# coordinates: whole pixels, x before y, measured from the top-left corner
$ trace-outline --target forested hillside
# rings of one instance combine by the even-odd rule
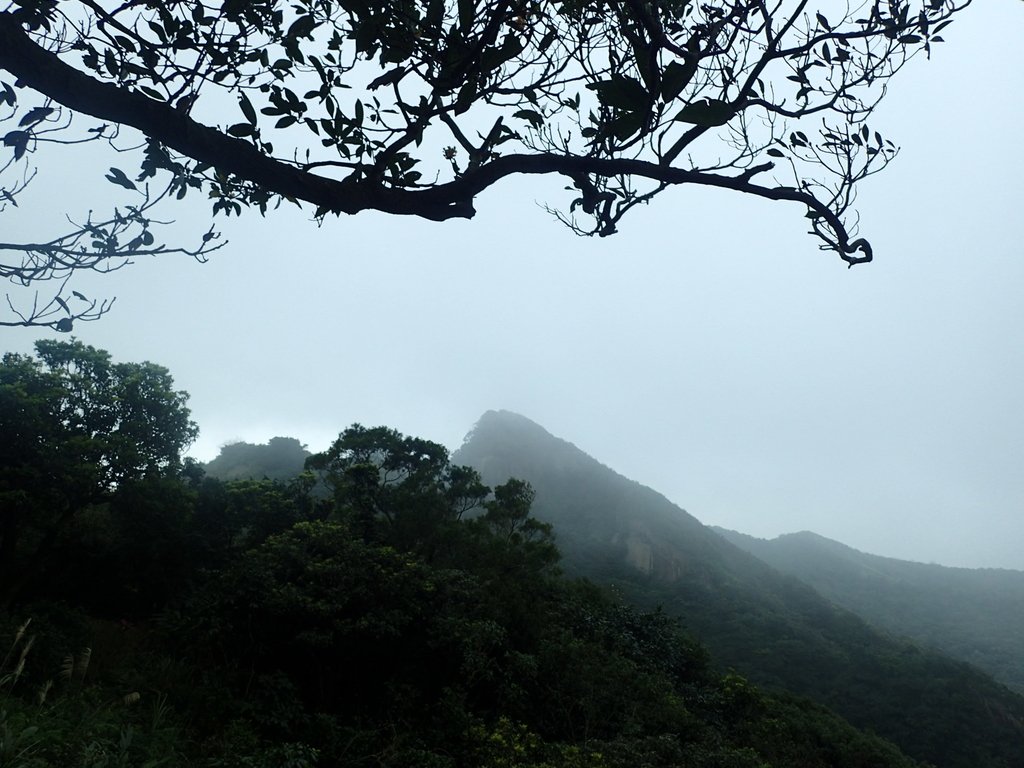
[[[452,464],[444,447],[383,428],[350,427],[295,480],[217,480],[180,456],[197,429],[167,370],[151,364],[122,364],[79,342],[45,342],[35,358],[9,354],[0,362],[0,510],[0,552],[4,552],[0,630],[0,765],[4,768],[177,768],[309,768],[313,766],[378,766],[398,768],[617,768],[687,766],[698,768],[908,768],[919,764],[879,737],[858,731],[824,707],[787,694],[763,692],[739,675],[710,668],[706,652],[666,613],[639,611],[591,584],[561,576],[550,526],[531,517],[533,489],[516,479],[487,488],[474,470]]]
[[[792,690],[826,704],[860,727],[868,728],[898,743],[907,753],[940,766],[1024,765],[1024,700],[973,667],[879,633],[854,614],[838,608],[799,580],[781,573],[733,545],[657,493],[623,477],[523,417],[507,412],[487,412],[454,457],[478,469],[489,484],[511,476],[525,478],[536,490],[535,515],[552,525],[568,571],[614,586],[633,603],[651,608],[659,605],[678,617],[708,648],[720,669],[732,667],[771,688]]]
[[[971,663],[1018,692],[1024,692],[1024,572],[998,569],[968,569],[902,561],[859,552],[842,544],[808,532],[785,535],[769,541],[718,528],[717,533],[781,571],[793,575],[835,603],[853,611],[884,630]]]

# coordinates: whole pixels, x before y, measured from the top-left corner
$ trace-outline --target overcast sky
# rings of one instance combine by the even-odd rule
[[[82,289],[119,298],[107,319],[76,328],[77,337],[126,361],[151,360],[170,368],[202,431],[193,455],[209,460],[225,442],[293,435],[319,451],[349,423],[383,424],[455,447],[487,408],[519,411],[616,470],[661,492],[703,521],[764,537],[808,529],[868,552],[947,565],[1024,568],[1024,333],[1021,187],[1024,2],[981,0],[949,29],[931,62],[917,59],[897,78],[872,125],[903,147],[895,164],[860,187],[861,232],[875,245],[876,262],[850,270],[806,233],[801,208],[702,189],[668,192],[624,222],[619,235],[602,240],[577,238],[542,211],[537,203],[557,198],[564,183],[555,178],[506,183],[481,197],[474,221],[439,224],[367,214],[314,226],[307,213],[282,210],[264,220],[253,214],[223,227],[231,242],[206,265],[173,257],[79,284]],[[3,350],[29,351],[38,332],[0,328]],[[19,229],[46,213],[40,203],[20,208]]]

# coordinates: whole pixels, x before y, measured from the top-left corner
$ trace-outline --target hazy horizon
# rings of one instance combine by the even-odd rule
[[[702,188],[672,190],[623,221],[619,234],[604,239],[579,239],[539,208],[564,193],[560,179],[517,179],[480,196],[476,219],[442,224],[370,213],[313,224],[310,212],[290,208],[216,221],[231,243],[204,265],[172,256],[104,276],[84,275],[76,287],[89,295],[119,297],[107,318],[75,328],[76,337],[125,361],[151,360],[170,369],[202,431],[192,454],[209,460],[225,442],[290,436],[321,450],[351,422],[388,426],[456,448],[477,417],[491,408],[519,412],[620,473],[658,491],[703,522],[764,538],[807,529],[865,552],[921,562],[1024,570],[1024,413],[1019,396],[1024,375],[1024,260],[1018,232],[1024,159],[1018,150],[1024,68],[1006,61],[1024,22],[1024,2],[974,4],[946,30],[930,61],[919,57],[897,76],[871,123],[903,148],[893,165],[859,187],[860,232],[875,245],[875,262],[848,270],[834,253],[820,253],[799,208]],[[6,224],[5,239],[42,229],[40,222],[80,212],[110,191],[101,174],[114,161],[41,167],[43,177]],[[207,200],[167,209],[188,232],[204,232],[209,225]],[[3,349],[27,353],[47,331],[4,329]],[[71,199],[76,184],[85,198],[79,210]]]
[[[721,524],[708,522],[677,500],[671,499],[654,486],[652,490],[666,497],[672,503],[686,513],[694,516],[703,524],[711,528],[722,528],[764,540],[773,540],[786,536],[810,533],[844,545],[858,552],[901,560],[907,562],[921,563],[953,568],[992,568],[1024,572],[1024,568],[1019,568],[1004,566],[974,566],[952,565],[906,557],[897,557],[880,552],[867,551],[809,529],[782,531],[772,534],[755,535],[747,531]],[[253,444],[253,441],[237,439],[226,440],[209,455],[201,455],[193,448],[188,451],[188,455],[205,464],[210,462],[219,455],[221,448],[234,444],[243,443]],[[557,440],[569,443],[579,450],[570,437],[553,434],[524,414],[513,414],[532,422],[550,434]],[[309,445],[300,440],[303,447],[311,453],[321,452],[329,448],[329,442],[322,445]],[[615,467],[609,466],[599,457],[588,453],[591,457],[617,474],[622,475]],[[254,443],[264,445],[271,439],[279,437],[294,438],[295,435],[271,435],[267,439]],[[451,455],[462,446],[463,440],[457,445],[445,445]],[[471,436],[473,425],[467,429],[466,440]],[[432,439],[425,435],[416,435],[426,439]],[[390,426],[365,424],[362,426]],[[489,409],[489,411],[500,411],[505,409]],[[637,479],[623,475],[631,481]],[[487,411],[480,416],[486,416]]]

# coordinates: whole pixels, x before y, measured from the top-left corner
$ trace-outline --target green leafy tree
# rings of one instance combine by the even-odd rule
[[[238,442],[222,446],[218,456],[204,466],[207,475],[224,480],[238,480],[267,478],[271,480],[288,481],[302,473],[306,459],[311,454],[298,439],[285,437],[273,437],[265,444],[253,444],[245,442]]]
[[[524,631],[532,622],[532,614],[536,611],[535,594],[548,573],[558,562],[560,555],[555,545],[552,526],[531,516],[531,506],[535,495],[531,486],[525,482],[514,478],[494,488],[493,497],[483,504],[485,511],[481,516],[473,520],[469,530],[475,534],[472,547],[459,555],[463,559],[478,558],[477,568],[487,578],[492,594],[496,596],[495,610],[509,617],[509,623]],[[511,581],[519,585],[511,590],[506,583]],[[521,585],[533,585],[528,589],[521,589]]]
[[[972,0],[873,0],[850,6],[795,0],[707,0],[389,0],[369,4],[360,0],[228,0],[222,3],[19,0],[0,4],[0,119],[12,127],[3,138],[10,181],[0,189],[0,205],[12,205],[32,176],[25,167],[43,145],[112,141],[123,128],[141,133],[136,168],[105,175],[131,199],[107,219],[89,218],[59,235],[29,243],[6,243],[0,274],[20,284],[66,279],[77,269],[110,270],[137,256],[171,251],[155,241],[153,208],[162,200],[200,193],[213,199],[213,212],[232,216],[251,206],[265,213],[282,201],[311,205],[317,218],[372,210],[440,221],[473,217],[481,193],[514,175],[557,175],[570,191],[551,210],[579,233],[611,235],[630,210],[674,186],[712,187],[794,204],[805,212],[818,243],[852,265],[872,259],[870,243],[856,236],[852,202],[856,184],[884,167],[897,152],[894,144],[867,124],[892,77],[917,53],[930,54],[948,23]],[[100,317],[110,305],[65,294],[63,281],[54,299],[32,304],[5,322],[70,330],[75,320]],[[218,243],[212,229],[189,252],[201,257]]]
[[[22,595],[24,601],[35,597],[65,601],[84,608],[94,615],[117,620],[148,617],[171,601],[189,579],[196,568],[197,553],[202,550],[192,521],[195,499],[194,489],[175,476],[154,474],[122,483],[100,503],[90,504],[72,517],[59,533],[43,567],[35,570]]]
[[[151,363],[113,363],[107,353],[76,341],[64,342],[45,340],[36,343],[36,357],[7,353],[0,364],[0,509],[0,605],[11,603],[38,572],[71,522],[88,508],[108,500],[117,489],[143,478],[177,472],[181,466],[181,452],[197,435],[197,426],[190,420],[186,393],[175,390],[168,370]]]
[[[387,427],[367,428],[357,424],[344,431],[328,450],[309,459],[306,466],[320,472],[334,494],[337,514],[349,520],[364,537],[371,540],[385,540],[403,549],[417,549],[422,552],[438,544],[439,536],[470,511],[481,507],[491,490],[481,482],[475,470],[450,464],[447,449],[437,443],[403,435]]]
[[[298,522],[316,519],[327,514],[322,501],[312,497],[313,479],[308,472],[287,483],[265,479],[259,480],[237,480],[226,482],[206,477],[200,485],[194,513],[191,522],[197,540],[198,558],[203,565],[218,569],[237,555],[260,544],[272,535],[285,532]]]

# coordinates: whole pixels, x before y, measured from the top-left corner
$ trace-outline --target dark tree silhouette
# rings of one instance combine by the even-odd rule
[[[283,200],[311,204],[317,216],[373,210],[440,221],[474,216],[478,196],[510,175],[543,174],[564,176],[573,195],[551,211],[580,233],[611,235],[627,212],[668,188],[683,185],[709,186],[797,204],[805,210],[813,236],[851,265],[872,260],[869,242],[857,236],[851,204],[856,183],[883,168],[897,152],[894,144],[866,124],[892,76],[913,56],[941,41],[941,31],[971,0],[866,0],[858,5],[826,4],[820,11],[807,0],[385,0],[225,0],[215,3],[142,0],[14,0],[0,13],[0,117],[13,127],[3,138],[6,176],[16,180],[0,189],[0,205],[12,206],[32,174],[27,163],[42,144],[137,139],[138,172],[112,168],[106,179],[140,198],[102,222],[88,219],[63,236],[31,244],[0,243],[8,256],[0,272],[18,284],[65,278],[76,269],[113,270],[139,255],[184,250],[200,258],[218,243],[212,229],[190,250],[156,244],[152,207],[161,200],[200,191],[212,199],[214,213],[239,214],[246,206],[265,211]],[[17,314],[14,323],[70,328],[72,320],[99,317],[110,305],[86,302],[88,310],[74,312],[59,292],[52,302]]]

